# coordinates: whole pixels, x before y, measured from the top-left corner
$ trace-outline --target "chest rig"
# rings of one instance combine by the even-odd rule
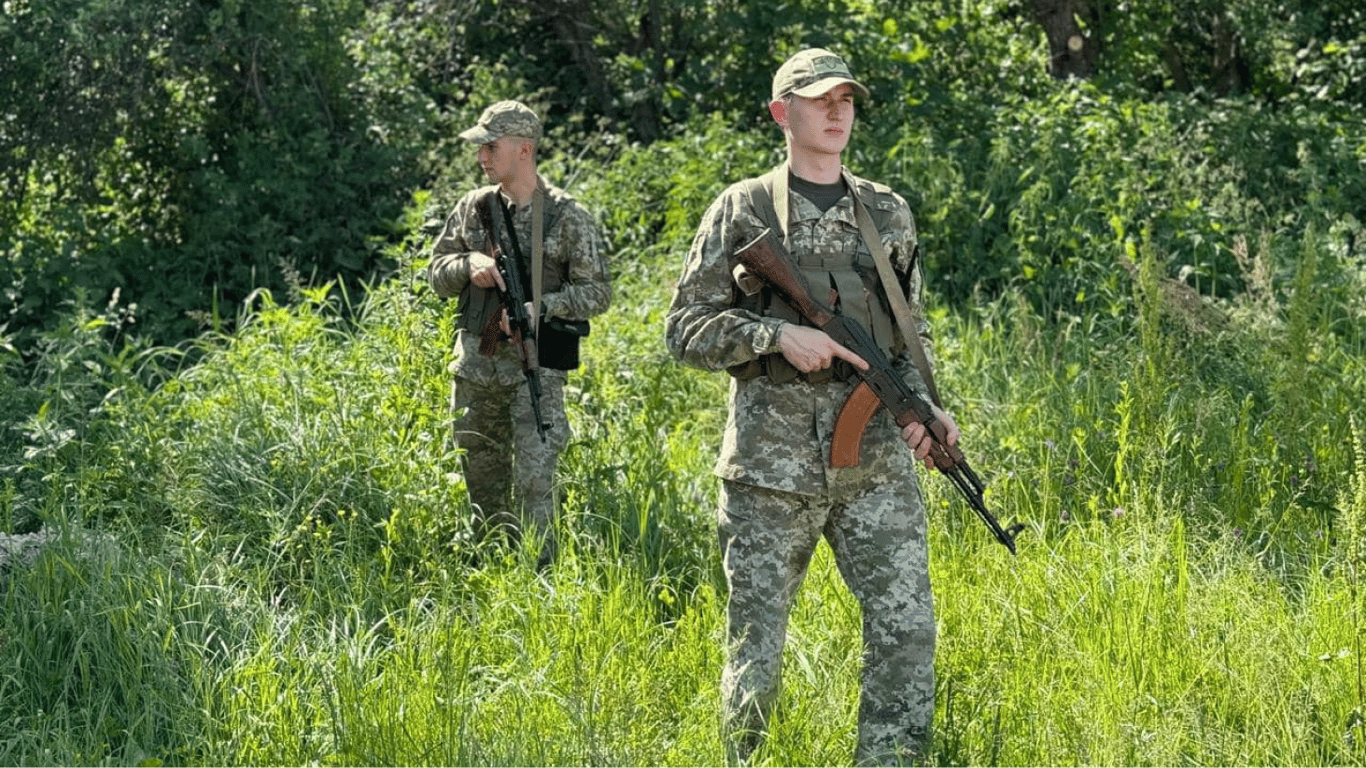
[[[513,247],[511,235],[495,211],[499,209],[498,188],[494,187],[477,202],[478,220],[484,236],[485,251],[489,256],[498,251],[505,258],[518,258],[528,285],[523,286],[524,292],[533,299],[533,304],[539,311],[542,295],[562,289],[566,280],[567,266],[560,260],[544,256],[546,232],[552,230],[561,215],[559,207],[550,203],[545,189],[540,187],[536,190],[531,207],[531,254]],[[555,318],[539,317],[537,327],[539,362],[541,366],[561,370],[574,370],[580,366],[579,339],[587,334],[587,323],[582,323],[583,330],[567,330],[564,323]],[[461,328],[478,336],[491,317],[502,308],[502,301],[497,290],[480,288],[471,282],[461,292],[458,306]]]
[[[795,267],[811,296],[833,309],[854,319],[868,329],[877,345],[890,357],[901,347],[895,332],[895,320],[880,281],[876,260],[856,226],[822,219],[790,226],[787,168],[786,164],[763,176],[743,182],[742,193],[748,198],[751,208],[774,232],[782,232]],[[833,379],[846,380],[855,376],[852,367],[841,359],[828,368],[804,374],[788,363],[781,353],[773,353],[729,368],[730,374],[743,381],[765,375],[778,384],[800,378],[814,384]],[[810,325],[798,312],[765,286],[751,285],[736,277],[734,306],[796,324]],[[878,230],[887,224],[888,213],[880,208],[869,211]],[[849,197],[857,196],[857,189],[851,177],[844,176]]]

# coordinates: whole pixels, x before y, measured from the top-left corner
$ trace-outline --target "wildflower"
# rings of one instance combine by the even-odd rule
[[[1120,506],[1116,506],[1112,511],[1112,516],[1116,518],[1122,517],[1124,513],[1124,508]]]

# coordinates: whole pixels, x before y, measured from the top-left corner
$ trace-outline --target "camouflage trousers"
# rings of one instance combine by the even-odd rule
[[[537,431],[527,384],[523,381],[513,385],[480,383],[456,376],[452,389],[451,407],[457,415],[453,429],[454,444],[463,450],[462,466],[473,512],[473,532],[477,543],[499,537],[514,545],[520,542],[524,529],[529,526],[542,540],[541,564],[552,561],[556,548],[554,531],[557,503],[554,479],[559,456],[569,439],[569,426],[562,401],[566,372],[541,368],[542,394],[539,407],[551,426],[543,443]]]
[[[730,762],[745,762],[764,737],[781,686],[781,661],[791,606],[819,540],[824,536],[831,548],[839,571],[861,608],[864,647],[856,758],[858,765],[895,764],[925,756],[934,712],[934,660],[936,629],[929,573],[925,510],[916,479],[910,472],[906,478],[888,478],[886,483],[860,483],[858,488],[807,496],[725,481],[720,497],[719,538],[729,590],[727,606],[727,653],[722,678],[723,725]]]

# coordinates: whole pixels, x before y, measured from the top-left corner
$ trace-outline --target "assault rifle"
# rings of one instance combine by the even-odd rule
[[[504,336],[501,327],[503,316],[508,318],[512,343],[519,356],[530,394],[530,401],[540,438],[544,443],[551,424],[543,417],[540,403],[542,392],[537,346],[537,324],[526,307],[529,302],[521,264],[521,249],[509,209],[495,189],[479,208],[489,240],[489,252],[495,262],[505,288],[498,291],[502,304],[500,310],[494,312],[481,332],[479,351],[486,356],[492,356]],[[511,257],[503,253],[497,245],[492,210],[494,199],[500,207],[513,250]]]
[[[915,422],[923,424],[933,440],[930,455],[937,469],[951,480],[969,504],[985,523],[998,541],[1015,554],[1015,535],[1026,527],[1018,523],[1004,529],[987,507],[984,500],[985,485],[971,468],[957,446],[946,443],[946,426],[934,416],[931,404],[911,389],[895,371],[890,361],[857,320],[837,313],[814,300],[793,268],[785,248],[770,228],[735,253],[741,266],[752,276],[760,279],[807,320],[868,362],[868,369],[856,372],[861,381],[842,407],[831,442],[831,466],[849,467],[858,465],[860,444],[869,420],[884,405],[901,428]]]

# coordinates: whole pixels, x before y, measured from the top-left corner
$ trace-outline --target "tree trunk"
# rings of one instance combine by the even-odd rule
[[[1099,38],[1095,33],[1099,15],[1088,0],[1032,0],[1036,17],[1043,28],[1049,45],[1048,71],[1054,77],[1060,79],[1078,78],[1083,79],[1091,75],[1099,50]]]
[[[574,62],[582,71],[590,102],[600,112],[610,114],[613,109],[613,98],[604,67],[593,44],[594,30],[591,22],[593,18],[590,5],[580,0],[561,0],[554,3],[547,3],[539,9],[548,16],[553,29],[561,44],[565,46]],[[529,3],[534,10],[537,4]]]
[[[1215,16],[1213,24],[1213,45],[1214,49],[1212,66],[1215,91],[1221,95],[1228,95],[1243,92],[1250,84],[1250,74],[1246,59],[1243,55],[1240,36],[1227,15],[1221,13]]]

